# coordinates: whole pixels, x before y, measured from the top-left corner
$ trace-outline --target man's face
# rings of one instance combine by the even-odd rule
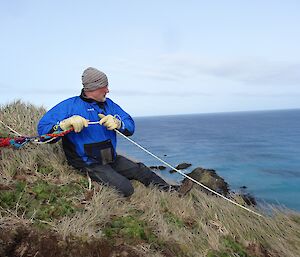
[[[86,92],[86,94],[88,97],[93,99],[99,102],[105,102],[106,100],[106,94],[110,92],[109,91],[108,86],[100,88],[99,88],[93,91]]]

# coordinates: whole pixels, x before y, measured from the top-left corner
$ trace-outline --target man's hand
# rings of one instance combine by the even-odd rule
[[[66,120],[61,121],[59,125],[61,129],[65,131],[66,130],[71,129],[71,127],[73,127],[75,132],[78,133],[84,128],[82,127],[88,127],[88,120],[78,115],[74,115],[69,118],[65,119]]]
[[[109,115],[98,114],[98,115],[100,119],[100,125],[104,125],[109,130],[119,129],[121,126],[121,121],[118,119],[109,114]]]

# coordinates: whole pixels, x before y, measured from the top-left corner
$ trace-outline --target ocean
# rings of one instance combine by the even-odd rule
[[[300,211],[300,110],[282,110],[278,111],[239,112],[229,113],[201,114],[147,117],[135,117],[136,129],[135,133],[131,138],[143,147],[175,167],[184,161],[193,165],[185,171],[187,173],[198,167],[213,169],[229,183],[231,190],[238,192],[243,187],[247,187],[246,192],[250,193],[255,196],[258,202],[265,202],[282,206],[295,210]],[[155,165],[164,165],[126,140],[119,136],[118,141],[119,152],[144,163],[148,166]],[[170,174],[168,169],[158,172],[166,178],[179,182],[184,178],[178,173]]]

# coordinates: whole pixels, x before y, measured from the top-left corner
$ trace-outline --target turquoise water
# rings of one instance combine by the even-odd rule
[[[281,111],[245,112],[229,113],[187,115],[173,116],[145,117],[135,118],[136,124],[136,133],[131,138],[150,151],[174,166],[183,162],[188,162],[192,164],[190,171],[198,166],[214,169],[230,184],[232,190],[238,191],[241,186],[247,186],[247,191],[255,195],[258,200],[282,205],[300,211],[300,110],[283,110]],[[147,165],[164,165],[127,141],[119,137],[118,149],[134,159],[142,161]],[[180,180],[182,176],[178,174],[169,174],[168,170],[160,173],[174,180]]]

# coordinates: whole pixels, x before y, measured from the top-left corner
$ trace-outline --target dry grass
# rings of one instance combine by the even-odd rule
[[[114,220],[119,217],[132,217],[138,221],[144,222],[151,230],[154,236],[151,240],[141,240],[131,245],[143,256],[164,256],[163,250],[167,248],[179,256],[206,256],[210,250],[223,251],[229,248],[223,244],[224,238],[230,237],[244,247],[254,243],[263,245],[269,252],[270,256],[299,256],[300,248],[300,214],[287,210],[281,210],[273,207],[272,213],[261,218],[247,212],[219,198],[207,195],[201,191],[195,188],[186,196],[180,199],[175,193],[161,192],[154,188],[146,188],[139,183],[135,183],[135,192],[129,201],[121,197],[112,189],[100,186],[93,187],[94,193],[90,200],[83,201],[85,198],[84,194],[89,193],[86,178],[78,174],[70,167],[66,163],[60,143],[50,145],[34,145],[19,150],[3,149],[0,164],[1,173],[0,180],[1,185],[11,185],[20,177],[29,183],[42,179],[56,185],[63,185],[75,181],[80,181],[83,191],[76,196],[81,204],[80,210],[70,215],[48,222],[53,230],[65,237],[72,235],[86,240],[91,237],[101,238],[105,236],[104,230]],[[35,127],[44,110],[18,101],[1,108],[0,119],[19,132],[30,135],[36,135]],[[1,208],[0,213],[0,226],[7,226],[22,222],[27,225],[32,223],[31,221],[19,216],[12,210]],[[7,131],[0,123],[0,132]]]
[[[100,191],[96,192],[92,198],[85,207],[84,211],[76,213],[73,217],[65,217],[60,220],[56,221],[53,225],[54,229],[58,232],[65,238],[68,236],[86,237],[88,238],[93,236],[98,238],[103,236],[102,229],[110,220],[113,215],[121,216],[126,212],[126,205],[123,204],[123,199],[118,195],[116,191],[110,188],[100,186]]]
[[[18,132],[23,135],[34,135],[36,132],[36,126],[38,121],[45,112],[45,108],[41,107],[37,107],[29,103],[25,103],[18,100],[14,102],[1,107],[0,119],[7,125],[14,129],[17,133]],[[4,130],[2,128],[0,131]]]
[[[220,250],[220,238],[227,236],[234,238],[246,246],[253,242],[260,243],[265,246],[271,248],[281,256],[297,256],[300,251],[300,223],[295,221],[297,216],[299,221],[299,213],[295,213],[287,210],[279,210],[273,207],[273,211],[272,215],[261,218],[246,212],[226,202],[222,199],[210,196],[198,190],[193,190],[189,196],[184,198],[179,198],[175,195],[159,192],[153,189],[147,189],[140,187],[137,191],[132,200],[137,207],[143,209],[145,219],[152,224],[157,235],[165,241],[174,241],[181,246],[186,253],[191,256],[202,256],[206,254],[208,249]],[[186,226],[181,227],[169,222],[165,214],[166,212],[171,213],[182,220]],[[184,221],[193,221],[192,225]],[[147,199],[146,203],[142,199]]]

